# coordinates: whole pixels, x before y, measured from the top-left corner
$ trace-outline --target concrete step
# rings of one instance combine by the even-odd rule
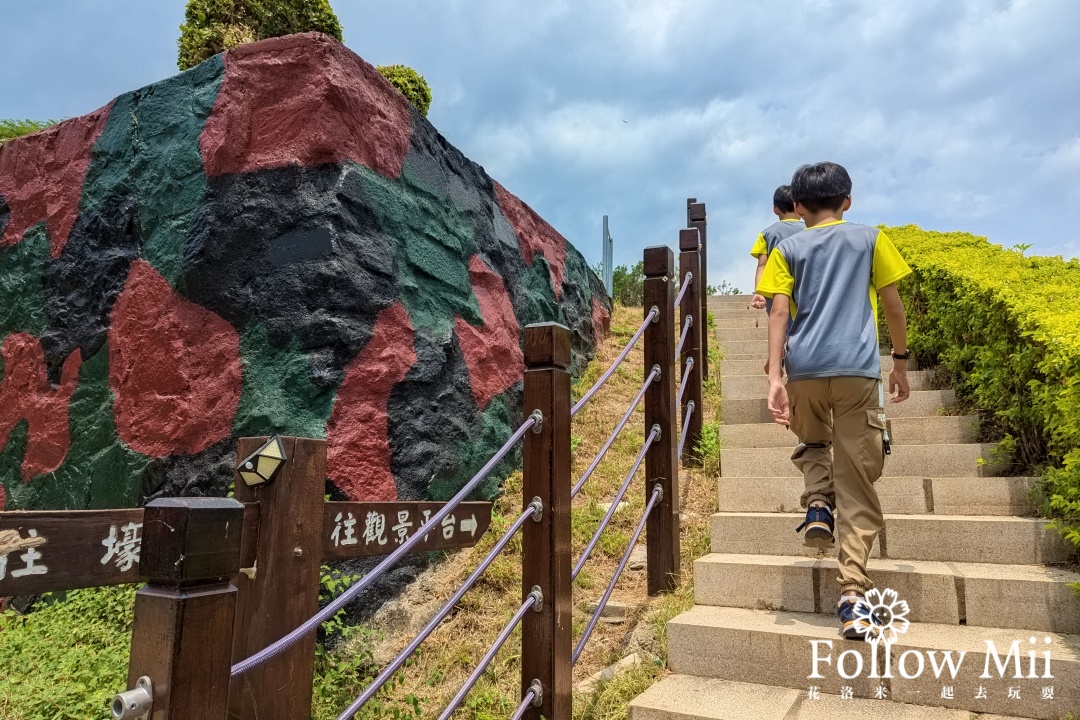
[[[709,296],[707,302],[710,307],[717,306],[725,306],[729,305],[744,306],[749,306],[753,296],[752,294],[742,294],[738,295],[715,295]]]
[[[662,678],[629,704],[629,720],[799,720],[832,720],[852,718],[870,718],[892,720],[970,720],[972,714],[967,711],[905,704],[891,701],[862,698],[842,699],[839,695],[820,693],[815,700],[808,700],[806,687],[800,690],[686,675],[676,674]]]
[[[915,417],[933,417],[942,414],[938,411],[945,409],[955,401],[955,392],[950,390],[930,390],[912,391],[910,397],[902,403],[891,403],[886,401],[885,407],[886,415],[890,418]],[[721,418],[723,423],[728,425],[772,422],[765,399],[731,399],[724,397],[721,402]]]
[[[724,317],[717,317],[715,327],[717,331],[735,328],[746,328],[767,327],[767,321],[763,310],[760,314],[740,313],[736,314],[726,313]]]
[[[716,327],[716,337],[721,343],[725,343],[733,341],[755,341],[767,343],[768,335],[768,327],[763,321],[759,326],[751,327]]]
[[[756,372],[742,375],[721,374],[721,391],[723,399],[758,399],[767,397],[769,385],[768,377],[763,373],[763,363],[758,365]],[[909,389],[913,391],[929,389],[933,376],[933,371],[908,371],[908,377]],[[887,389],[888,373],[883,372],[882,377]]]
[[[924,445],[969,443],[977,441],[979,417],[975,416],[934,416],[930,417],[896,418],[891,421],[891,437],[893,445]],[[719,426],[719,435],[723,448],[747,447],[777,447],[794,448],[798,441],[790,430],[774,423],[750,423]]]
[[[910,445],[899,445],[892,448],[892,453],[886,457],[884,474],[892,476],[949,477],[991,476],[1000,474],[1007,464],[992,457],[993,444],[968,444]],[[721,450],[721,475],[731,477],[748,477],[752,476],[786,478],[800,475],[791,461],[792,448],[729,448]]]
[[[1029,492],[1038,478],[1012,477],[913,477],[885,476],[875,484],[885,514],[902,515],[947,515],[1026,516],[1035,515]],[[747,477],[722,477],[718,479],[719,510],[723,512],[800,512],[800,500],[804,487],[803,478]]]
[[[854,698],[873,699],[878,688],[884,687],[890,700],[901,703],[1056,720],[1068,712],[1080,710],[1080,637],[1040,632],[1031,644],[1029,631],[913,622],[891,647],[840,639],[836,617],[817,614],[696,606],[667,623],[668,667],[677,674],[742,682],[752,682],[797,689],[804,695],[812,685],[823,693],[840,695],[842,688],[851,688]],[[891,717],[883,712],[857,716],[844,711],[837,717]],[[1046,667],[1041,653],[1050,651],[1050,677],[1043,677]],[[955,679],[944,663],[948,651],[956,669]],[[1029,674],[1029,649],[1039,661]],[[1014,646],[1019,669],[1006,658]],[[1043,690],[1052,686],[1052,699],[1043,699]],[[936,661],[940,676],[936,678],[933,665]],[[980,687],[986,699],[977,698]],[[886,708],[883,700],[873,707]],[[1008,663],[1000,673],[998,663]],[[1012,687],[1017,698],[1008,697]],[[885,656],[889,657],[887,674]]]
[[[767,355],[768,349],[766,340],[729,340],[727,341],[719,341],[721,347],[725,354],[758,354]]]
[[[912,622],[956,624],[1080,634],[1080,603],[1068,583],[1080,582],[1080,574],[1046,566],[957,563],[876,559],[869,561],[868,570],[877,587],[895,590],[910,606]],[[758,555],[711,554],[696,561],[694,571],[695,603],[705,605],[834,614],[837,591],[835,562],[829,559]]]
[[[1047,529],[1045,519],[991,516],[911,515],[885,514],[885,532],[878,538],[871,555],[896,560],[914,560],[1034,565],[1063,563],[1069,560],[1072,550],[1055,531]],[[804,519],[803,513],[749,513],[721,512],[711,516],[711,550],[719,553],[781,555],[811,557],[819,556],[818,550],[804,546],[794,530]],[[834,550],[821,552],[826,555],[836,555]]]

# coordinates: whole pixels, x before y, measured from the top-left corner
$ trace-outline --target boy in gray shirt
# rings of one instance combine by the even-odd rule
[[[828,162],[798,168],[790,186],[795,207],[807,228],[779,242],[770,255],[756,291],[773,302],[769,318],[769,409],[774,421],[790,426],[800,441],[791,458],[804,477],[806,520],[796,531],[805,530],[803,543],[814,548],[834,545],[834,507],[841,597],[837,607],[844,638],[864,637],[868,628],[854,620],[855,608],[872,583],[865,568],[875,538],[883,528],[883,515],[874,484],[883,471],[885,418],[877,324],[878,298],[883,308],[893,346],[894,367],[888,379],[892,403],[908,398],[906,316],[895,283],[912,272],[885,233],[873,227],[845,222],[842,215],[851,207],[851,180],[845,168]],[[788,384],[784,385],[780,360],[784,350]]]

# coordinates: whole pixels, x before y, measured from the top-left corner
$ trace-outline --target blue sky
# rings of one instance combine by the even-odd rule
[[[748,250],[758,231],[771,222],[771,192],[801,164],[828,158],[846,165],[854,179],[852,220],[975,232],[1001,244],[1031,243],[1036,254],[1080,256],[1080,224],[1071,215],[1080,202],[1080,57],[1075,42],[1080,6],[1075,0],[563,0],[334,0],[348,46],[373,64],[406,63],[427,76],[434,98],[429,118],[449,140],[544,216],[594,263],[600,258],[601,215],[610,215],[617,263],[633,263],[647,244],[675,244],[689,195],[707,201],[710,224],[710,281],[728,280],[747,291],[752,271]],[[5,7],[0,52],[0,117],[52,118],[85,114],[121,93],[174,74],[182,0],[53,0]]]

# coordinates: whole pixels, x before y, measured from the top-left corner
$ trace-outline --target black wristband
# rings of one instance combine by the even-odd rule
[[[910,352],[904,353],[902,354],[894,352],[891,352],[891,356],[896,360],[908,360],[910,356]]]

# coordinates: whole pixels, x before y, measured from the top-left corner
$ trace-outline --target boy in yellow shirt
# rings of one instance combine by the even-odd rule
[[[865,567],[875,539],[884,526],[882,510],[874,485],[884,468],[886,430],[877,323],[878,299],[882,305],[892,342],[894,366],[888,378],[892,403],[908,399],[906,317],[895,283],[912,272],[886,234],[876,228],[843,221],[843,214],[851,207],[851,180],[845,168],[829,162],[799,167],[790,186],[795,207],[807,228],[783,240],[772,250],[756,291],[773,302],[769,318],[769,410],[775,422],[788,425],[800,440],[791,459],[804,476],[806,519],[795,532],[804,530],[803,543],[812,547],[831,547],[834,542],[834,507],[841,597],[837,607],[844,638],[864,637],[868,628],[854,620],[856,607],[872,584]],[[785,348],[786,386],[780,360]]]
[[[802,218],[795,212],[789,185],[783,185],[774,190],[773,203],[773,212],[778,217],[778,221],[759,233],[750,253],[757,261],[754,285],[755,289],[759,283],[769,255],[779,242],[793,234],[804,229]],[[759,309],[764,308],[768,311],[772,304],[759,294],[754,294],[751,303],[752,307]]]

